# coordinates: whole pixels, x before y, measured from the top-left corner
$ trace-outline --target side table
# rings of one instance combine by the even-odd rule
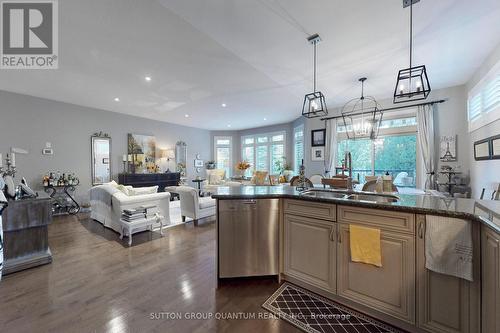
[[[201,183],[205,181],[207,179],[203,179],[199,178],[200,179],[193,179],[192,182],[197,183],[197,186],[200,197],[202,195],[201,184]]]

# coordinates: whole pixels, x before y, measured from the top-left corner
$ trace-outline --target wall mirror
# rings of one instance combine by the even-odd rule
[[[91,155],[92,185],[97,185],[112,181],[111,180],[111,138],[107,134],[97,133],[91,136]]]
[[[187,147],[186,143],[182,141],[178,141],[175,147],[175,151],[176,171],[179,172],[183,178],[186,174],[187,151]]]

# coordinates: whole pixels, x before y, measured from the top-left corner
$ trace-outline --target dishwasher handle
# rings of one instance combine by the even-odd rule
[[[247,200],[242,200],[241,203],[247,205],[254,205],[258,202],[254,199],[249,199]]]

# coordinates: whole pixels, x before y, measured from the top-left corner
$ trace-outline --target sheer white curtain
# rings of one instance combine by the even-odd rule
[[[436,167],[435,160],[435,151],[434,128],[434,110],[436,107],[435,103],[434,105],[427,105],[419,106],[417,110],[417,116],[418,140],[422,156],[422,165],[423,169],[421,173],[419,188],[426,189],[431,189],[433,188],[435,168]]]
[[[325,159],[324,163],[325,171],[325,176],[333,177],[335,174],[335,169],[337,150],[337,119],[330,119],[325,121],[326,136]]]

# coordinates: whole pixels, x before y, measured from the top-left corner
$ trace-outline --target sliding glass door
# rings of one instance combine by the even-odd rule
[[[350,151],[352,156],[353,178],[358,179],[362,184],[366,181],[364,176],[373,175],[384,175],[387,171],[393,178],[396,185],[401,186],[415,187],[417,164],[417,140],[416,133],[411,134],[393,135],[380,136],[375,140],[371,140],[367,138],[354,140],[349,140],[345,139],[338,142],[337,165],[342,165],[345,151]]]

